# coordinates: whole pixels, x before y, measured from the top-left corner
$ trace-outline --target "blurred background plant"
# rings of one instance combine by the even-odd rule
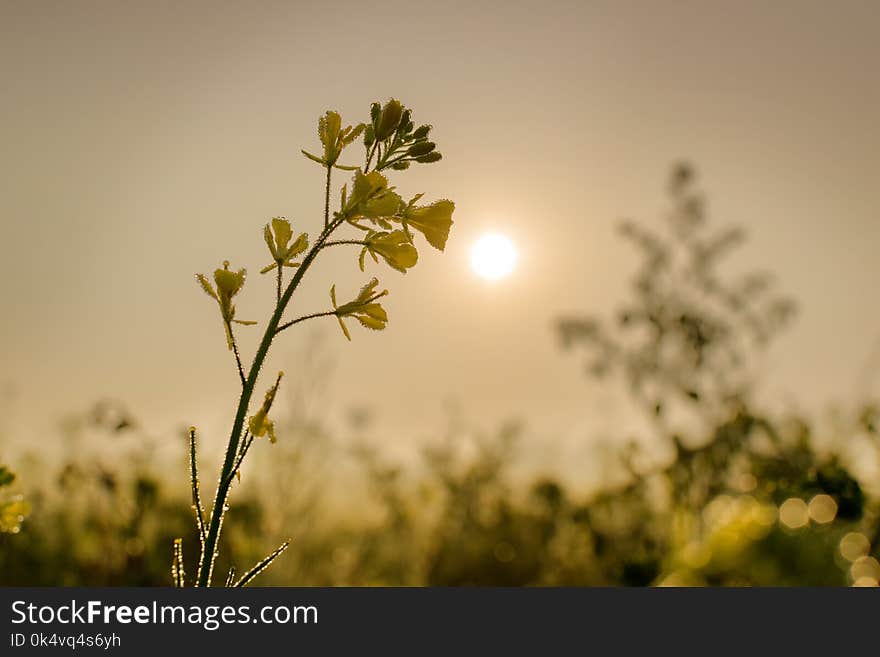
[[[621,434],[608,469],[619,474],[597,489],[559,473],[529,471],[523,449],[535,440],[526,424],[511,423],[485,434],[454,421],[425,445],[415,462],[392,457],[370,433],[369,412],[357,411],[346,428],[330,427],[321,411],[321,377],[331,369],[318,359],[323,349],[310,347],[302,376],[317,385],[291,388],[279,400],[288,413],[275,419],[279,443],[252,456],[259,477],[244,476],[230,509],[217,568],[226,570],[230,552],[239,560],[257,560],[289,535],[294,539],[289,552],[261,577],[265,585],[876,585],[880,576],[880,496],[876,472],[863,464],[880,456],[879,406],[861,399],[827,414],[774,410],[762,400],[756,381],[764,345],[779,336],[793,316],[794,303],[776,290],[768,273],[728,274],[721,262],[745,238],[741,229],[713,229],[692,167],[675,166],[669,186],[671,207],[659,229],[625,221],[621,233],[637,245],[644,261],[633,282],[633,294],[612,318],[567,317],[556,326],[564,345],[588,353],[588,374],[608,385],[618,376],[647,421],[638,441]],[[187,460],[185,431],[172,443],[149,436],[122,405],[105,401],[61,426],[66,452],[52,459],[37,450],[16,461],[17,484],[33,507],[18,534],[0,533],[0,583],[7,585],[169,585],[168,546],[175,535],[189,536],[191,502],[173,475]],[[198,550],[186,541],[184,552]]]
[[[30,510],[29,506],[20,495],[11,494],[7,492],[16,479],[16,475],[6,466],[0,465],[0,533],[18,533],[22,522]]]

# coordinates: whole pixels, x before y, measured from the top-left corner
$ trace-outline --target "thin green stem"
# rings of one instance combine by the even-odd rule
[[[329,310],[331,311],[320,312],[309,314],[290,321],[278,327],[276,331],[276,334],[298,323],[314,318],[330,316],[336,314],[335,310]]]
[[[229,475],[230,481],[234,478],[241,468],[242,463],[250,448],[254,440],[254,435],[248,433],[248,430],[245,430],[245,434],[242,445],[232,470]]]
[[[185,585],[185,575],[182,548],[182,539],[178,538],[174,539],[173,548],[172,575],[174,586],[177,588],[183,588]]]
[[[402,143],[399,137],[395,136],[391,143],[385,149],[384,153],[380,152],[376,165],[376,170],[381,170],[387,167],[390,163],[387,159],[392,155],[394,155],[399,147]]]
[[[243,435],[241,448],[239,451],[239,455],[238,457],[239,461],[243,458],[243,454],[247,451],[247,449],[252,441],[253,437],[250,432],[249,428],[245,428],[244,435]]]
[[[242,386],[244,386],[246,382],[241,359],[236,340],[230,323],[228,327],[233,352],[235,357],[237,368]]]
[[[402,154],[383,163],[384,167],[390,166],[398,162],[402,161],[407,160],[407,153],[404,151]],[[408,161],[412,161],[411,157]]]
[[[282,279],[283,272],[282,271],[282,263],[279,262],[277,267],[276,286],[276,306],[281,297]]]
[[[327,170],[325,186],[324,222],[324,228],[327,229],[329,225],[329,208],[330,190],[331,180],[332,166],[327,166]]]
[[[364,173],[366,174],[369,170],[374,155],[378,146],[378,142],[374,142],[373,146],[368,153],[367,159],[365,164]]]
[[[363,246],[367,245],[367,242],[363,240],[336,240],[330,241],[324,243],[324,248],[340,245],[358,245]]]
[[[210,586],[224,510],[223,510],[231,481],[230,475],[235,465],[249,405],[264,361],[275,336],[282,316],[294,292],[331,233],[342,223],[342,218],[328,225],[305,257],[301,265],[295,272],[277,305],[275,310],[268,323],[243,386],[227,447],[212,511],[208,530],[203,547],[203,556],[197,579],[197,586]]]
[[[281,554],[286,550],[289,545],[289,541],[286,541],[268,556],[259,562],[242,576],[236,583],[231,586],[237,588],[243,587],[264,570]]]
[[[191,487],[193,503],[198,527],[200,544],[204,542],[205,536],[205,525],[204,514],[200,495],[197,464],[195,428],[191,428],[189,433],[190,449],[190,463]]]

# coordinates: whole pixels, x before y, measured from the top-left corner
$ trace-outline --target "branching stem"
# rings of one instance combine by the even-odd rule
[[[233,468],[229,476],[231,481],[240,470],[242,463],[254,440],[254,435],[249,433],[246,428],[241,448],[237,457]]]
[[[332,167],[328,165],[327,169],[325,187],[324,221],[324,229],[326,230],[329,225],[329,207],[330,191]]]
[[[367,242],[363,240],[335,240],[333,241],[329,241],[324,243],[324,248],[341,245],[355,245],[366,246]]]
[[[319,312],[303,316],[288,322],[278,327],[276,331],[276,334],[296,324],[304,321],[310,319],[321,317],[331,316],[336,314],[334,310]]]
[[[226,500],[238,459],[240,442],[244,436],[243,431],[249,406],[261,369],[273,340],[278,331],[279,324],[292,296],[305,274],[331,234],[343,223],[344,219],[340,218],[329,223],[325,228],[305,257],[281,296],[267,325],[246,378],[242,374],[243,386],[228,442],[206,536],[203,544],[201,564],[197,576],[197,586],[210,586],[211,582]],[[329,195],[325,200],[325,217],[329,217]]]
[[[378,141],[373,144],[371,149],[368,154],[364,169],[364,174],[368,173],[373,158],[375,153],[378,146]]]
[[[227,327],[228,329],[230,337],[230,341],[236,362],[237,368],[242,386],[246,386],[246,382],[241,359],[237,343],[235,339],[231,323]]]

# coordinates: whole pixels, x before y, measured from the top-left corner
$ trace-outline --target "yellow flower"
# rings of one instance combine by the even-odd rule
[[[370,231],[365,238],[365,246],[360,255],[359,261],[362,272],[364,268],[364,257],[368,252],[374,261],[378,262],[377,256],[381,256],[389,266],[405,274],[407,269],[416,265],[418,258],[418,251],[412,243],[410,237],[402,230],[396,230],[392,232],[380,232]]]
[[[274,263],[263,268],[260,273],[266,273],[280,267],[296,267],[300,264],[291,260],[308,248],[308,236],[304,233],[300,234],[293,243],[289,244],[293,234],[289,221],[282,217],[276,217],[271,220],[271,228],[268,223],[264,228],[264,237],[273,259]]]
[[[271,443],[275,443],[277,439],[275,432],[274,422],[268,418],[268,414],[274,401],[283,373],[279,372],[275,382],[266,393],[263,403],[257,413],[252,416],[249,421],[248,426],[252,434],[257,437],[268,436]]]
[[[235,307],[232,302],[232,298],[242,289],[246,276],[246,269],[235,271],[229,270],[229,261],[224,261],[222,269],[216,269],[213,275],[216,291],[205,275],[197,274],[197,279],[204,292],[217,301],[221,311],[221,315],[223,320],[229,349],[233,350],[233,341],[231,327],[232,322],[244,325],[252,325],[257,322],[240,320],[235,318]]]
[[[403,224],[405,228],[413,227],[423,234],[429,243],[437,249],[443,251],[445,247],[452,224],[452,216],[455,205],[451,200],[440,200],[428,206],[414,206],[411,202],[404,212]]]
[[[341,306],[337,306],[335,291],[335,285],[331,287],[330,294],[333,308],[345,337],[351,341],[350,334],[344,322],[342,317],[353,317],[365,327],[375,330],[383,330],[387,324],[388,318],[385,310],[376,300],[388,294],[387,290],[376,293],[375,289],[378,285],[378,280],[374,278],[360,290],[356,299]]]
[[[319,137],[324,148],[322,157],[316,156],[304,150],[301,152],[308,158],[327,167],[335,166],[341,169],[352,170],[356,168],[336,164],[343,149],[357,138],[363,131],[366,125],[360,124],[353,127],[349,125],[343,129],[340,115],[334,111],[328,111],[319,119],[318,128]]]
[[[351,195],[346,197],[343,189],[343,206],[342,213],[348,221],[353,222],[360,218],[364,218],[385,228],[391,228],[387,219],[398,213],[402,206],[402,199],[388,185],[388,181],[382,174],[374,170],[364,175],[359,169],[355,174]]]

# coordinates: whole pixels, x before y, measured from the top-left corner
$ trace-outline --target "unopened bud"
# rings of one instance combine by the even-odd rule
[[[415,158],[415,161],[421,163],[431,163],[436,162],[443,158],[439,152],[433,151],[421,156]]]
[[[431,127],[430,125],[422,125],[413,132],[412,137],[415,139],[421,139],[427,137]]]
[[[436,147],[435,143],[425,141],[427,142],[421,142],[414,144],[407,149],[407,154],[411,156],[422,156],[432,152]]]
[[[381,141],[386,139],[392,135],[397,128],[401,121],[403,110],[401,103],[395,99],[390,99],[382,109],[381,114],[376,129],[376,138]]]

